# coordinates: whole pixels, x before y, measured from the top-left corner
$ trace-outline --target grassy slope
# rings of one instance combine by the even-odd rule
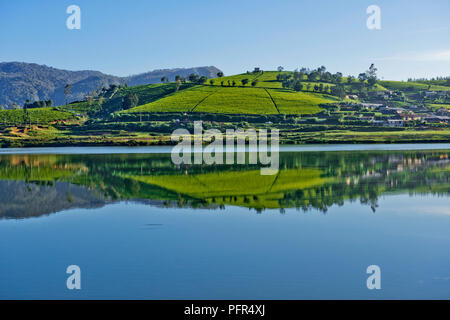
[[[97,112],[101,110],[103,113],[107,114],[125,109],[124,102],[125,97],[130,94],[135,94],[138,98],[138,105],[144,105],[162,98],[175,92],[176,84],[174,83],[167,83],[163,84],[156,84],[142,85],[131,87],[124,87],[119,89],[113,94],[109,92],[105,94],[105,99],[100,109],[100,107],[97,99],[92,102],[90,106],[88,102],[79,102],[59,107],[62,110],[78,114],[86,114],[91,111]],[[191,84],[185,84],[179,89],[182,90],[191,87]]]
[[[313,114],[321,111],[319,104],[339,101],[338,99],[325,94],[306,92],[295,92],[281,88],[281,83],[276,81],[276,76],[279,72],[266,72],[263,74],[244,74],[220,78],[215,79],[214,85],[201,85],[177,92],[173,92],[158,100],[124,111],[123,112],[137,113],[142,112],[188,112],[192,111],[199,112],[224,113],[259,114],[275,114],[279,113],[292,114]],[[245,78],[252,79],[258,78],[259,82],[255,88],[249,84],[244,87],[240,81]],[[232,84],[232,80],[236,81],[236,87],[228,86],[228,79]],[[220,85],[220,81],[224,81],[225,87]]]
[[[256,88],[248,88],[218,87],[216,93],[206,98],[203,102],[199,104],[195,111],[200,112],[238,113],[251,114],[277,114],[278,112],[270,97],[264,89]]]
[[[383,80],[378,82],[384,87],[391,90],[399,90],[406,91],[410,88],[414,90],[428,90],[429,85],[427,84],[415,82],[390,81]],[[446,91],[450,90],[450,86],[434,85],[434,84],[430,86],[430,90],[439,91]]]
[[[25,111],[21,109],[13,110],[0,110],[0,123],[13,124],[20,124],[31,121],[33,123],[50,123],[55,121],[59,121],[68,120],[74,118],[73,114],[69,112],[56,110],[53,108],[33,108],[27,110],[29,116],[29,120],[26,120],[27,118]]]
[[[445,108],[450,109],[450,104],[430,104],[430,108],[431,107],[434,109]]]
[[[109,112],[113,112],[122,109],[123,105],[123,101],[125,97],[129,94],[136,94],[139,100],[138,105],[143,105],[155,101],[164,97],[176,91],[176,83],[167,83],[165,84],[157,84],[143,85],[131,87],[122,88],[110,99],[104,103],[103,108]],[[179,90],[189,87],[191,85],[185,85]]]
[[[319,104],[334,102],[339,101],[337,98],[323,94],[306,92],[301,92],[295,93],[291,91],[285,90],[274,90],[270,89],[272,90],[268,90],[273,98],[279,109],[280,113],[289,114],[313,114],[321,111]]]
[[[136,107],[125,111],[133,113],[138,112],[170,112],[174,111],[185,112],[191,111],[194,107],[210,94],[215,92],[219,89],[215,87],[203,86],[195,86],[195,87],[178,92],[174,92],[160,99],[153,102]]]

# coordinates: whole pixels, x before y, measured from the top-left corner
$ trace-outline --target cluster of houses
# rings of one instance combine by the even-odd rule
[[[386,100],[389,99],[398,99],[402,97],[403,96],[403,92],[402,91],[394,90],[384,90],[382,91],[378,91],[370,92],[369,95],[377,98]],[[429,99],[444,98],[450,95],[450,91],[425,91],[424,94],[425,98]]]
[[[383,105],[378,105],[374,107],[375,111],[380,113],[383,115],[383,119],[378,119],[374,118],[369,121],[373,124],[377,126],[400,127],[405,126],[409,122],[418,120],[423,121],[427,123],[438,124],[448,124],[450,121],[450,110],[443,108],[438,109],[434,112],[427,108],[418,106],[411,106],[407,108],[399,108],[391,107]]]
[[[445,108],[439,108],[433,112],[431,109],[421,106],[412,105],[405,108],[393,107],[378,103],[360,103],[358,104],[346,104],[340,106],[340,112],[353,112],[354,116],[350,117],[358,120],[362,120],[370,122],[370,123],[375,126],[400,127],[407,126],[409,122],[419,120],[431,124],[450,124],[450,110]],[[366,110],[366,112],[360,112],[361,109]]]
[[[381,91],[374,91],[369,93],[370,96],[379,100],[396,99],[400,99],[403,95],[404,94],[400,91],[392,90],[385,90]],[[346,95],[346,98],[354,100],[356,100],[359,98],[358,95],[353,94],[350,94]]]
[[[397,99],[401,98],[403,94],[401,91],[389,90],[382,90],[384,91],[379,91],[371,92],[370,95],[375,96],[375,97],[387,100],[388,99]]]
[[[449,91],[428,91],[426,92],[425,93],[425,97],[428,98],[432,99],[435,98],[446,97],[449,93]]]

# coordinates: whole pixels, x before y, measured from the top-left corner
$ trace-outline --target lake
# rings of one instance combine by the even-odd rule
[[[175,166],[171,161],[168,147],[144,148],[74,148],[0,149],[0,299],[450,299],[450,144],[417,145],[354,145],[281,147],[280,169],[276,175],[262,176],[258,165],[203,165]],[[81,269],[81,290],[68,290],[66,268],[75,264]],[[372,265],[379,266],[381,289],[368,290],[366,269]]]

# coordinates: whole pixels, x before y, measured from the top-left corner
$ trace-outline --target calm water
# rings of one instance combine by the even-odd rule
[[[259,166],[174,166],[164,148],[74,148],[0,151],[0,299],[82,299],[86,298],[157,299],[323,299],[450,298],[450,145],[301,147],[284,149],[280,156],[280,172],[273,176],[260,176]],[[66,289],[66,267],[77,264],[81,268],[82,290]],[[366,269],[370,264],[381,267],[381,290],[368,290]]]

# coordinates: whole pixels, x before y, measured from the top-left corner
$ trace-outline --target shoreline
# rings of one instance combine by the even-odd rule
[[[148,153],[163,154],[170,154],[172,146],[166,145],[164,146],[76,146],[17,148],[0,148],[0,155],[27,154],[144,154]],[[319,144],[297,145],[291,145],[285,144],[280,146],[279,152],[337,152],[341,151],[345,152],[352,151],[403,151],[426,150],[450,150],[450,142],[445,143],[407,143],[377,144]],[[250,151],[247,146],[246,152]]]

